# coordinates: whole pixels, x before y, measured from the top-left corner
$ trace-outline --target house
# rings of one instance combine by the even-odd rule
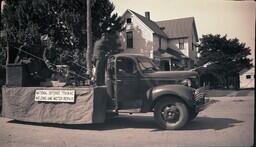
[[[128,9],[122,16],[123,20],[125,21],[124,26],[124,31],[122,31],[120,35],[122,48],[127,52],[136,53],[140,53],[145,55],[155,60],[160,66],[164,70],[189,69],[193,68],[197,61],[197,49],[196,45],[198,41],[197,31],[196,28],[195,21],[193,17],[184,18],[161,21],[156,22],[150,19],[150,12],[145,12],[145,17],[133,11]]]
[[[251,67],[253,68],[247,69],[242,70],[239,74],[240,85],[240,89],[253,88],[255,88],[255,67]]]

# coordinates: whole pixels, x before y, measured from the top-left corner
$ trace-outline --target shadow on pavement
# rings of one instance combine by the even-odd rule
[[[244,122],[245,121],[242,121],[230,118],[221,118],[203,117],[199,117],[194,120],[188,123],[183,129],[184,130],[202,130],[209,129],[220,130],[232,127],[234,127],[236,124]]]
[[[152,116],[120,116],[106,121],[105,123],[101,124],[76,124],[72,125],[64,124],[59,124],[37,123],[25,122],[14,120],[9,121],[8,123],[13,123],[27,125],[40,126],[47,127],[51,127],[67,129],[88,130],[104,131],[104,130],[125,129],[129,128],[142,129],[154,129],[150,132],[161,131],[169,131],[160,129],[154,121]],[[232,127],[234,127],[236,124],[244,122],[235,119],[227,118],[221,118],[203,117],[199,117],[194,120],[189,122],[182,130],[182,131],[189,130],[204,130],[209,129],[220,130]]]
[[[26,125],[40,126],[47,127],[51,127],[69,129],[88,130],[95,130],[100,131],[117,129],[134,128],[143,129],[147,128],[151,129],[155,129],[159,127],[155,124],[155,123],[152,116],[134,116],[130,115],[132,116],[119,116],[105,121],[107,122],[100,124],[62,124],[42,123],[38,123],[26,122],[15,120],[8,121],[8,123],[12,123]]]

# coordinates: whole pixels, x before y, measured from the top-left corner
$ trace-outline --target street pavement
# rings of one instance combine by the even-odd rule
[[[28,123],[16,121],[0,117],[0,147],[81,147],[138,147],[161,147],[184,146],[233,146],[252,146],[254,138],[254,93],[252,96],[234,97],[219,97],[211,98],[216,102],[200,113],[196,119],[190,122],[181,130],[162,130],[158,128],[153,119],[152,113],[127,115],[120,115],[119,117],[109,120],[105,124],[91,125],[65,125]]]

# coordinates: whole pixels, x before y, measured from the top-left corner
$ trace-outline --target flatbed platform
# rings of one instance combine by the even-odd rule
[[[74,124],[80,124],[101,123],[105,122],[107,97],[106,91],[106,87],[102,86],[100,87],[86,86],[83,87],[2,87],[2,98],[3,96],[2,105],[2,116],[5,117],[17,120],[29,122],[46,123]],[[74,91],[74,101],[58,101],[40,100],[36,99],[35,94],[37,90],[46,91],[50,91],[54,90],[59,91],[66,90],[70,90]]]

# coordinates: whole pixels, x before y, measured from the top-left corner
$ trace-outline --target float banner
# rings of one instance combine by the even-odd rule
[[[2,87],[2,94],[3,98],[2,103],[2,116],[5,117],[17,120],[30,122],[47,123],[74,124],[80,124],[101,123],[105,121],[106,105],[107,100],[106,87],[96,87],[98,88],[90,87],[73,88],[53,87]]]
[[[74,102],[75,94],[75,90],[64,90],[60,89],[62,90],[36,90],[35,93],[35,101],[39,101],[52,102]]]

